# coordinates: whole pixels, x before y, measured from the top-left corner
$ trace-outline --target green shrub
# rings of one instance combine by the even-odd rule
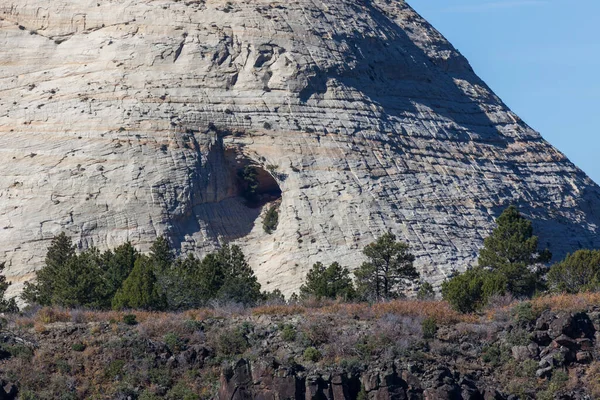
[[[146,389],[136,398],[139,400],[159,400],[162,398],[161,397],[153,393],[148,389]]]
[[[76,343],[75,342],[72,346],[72,350],[77,352],[81,352],[85,350],[86,349],[86,345],[80,342]]]
[[[432,339],[434,338],[438,328],[436,321],[432,318],[427,318],[422,322],[422,326],[423,338],[426,339]]]
[[[497,345],[488,345],[483,348],[482,353],[482,360],[486,363],[491,364],[494,366],[499,366],[504,364],[511,360],[512,356],[504,347]]]
[[[123,322],[128,325],[136,325],[137,323],[136,315],[134,314],[127,314],[123,315]]]
[[[364,387],[364,386],[361,385],[361,389],[358,394],[356,400],[368,400],[368,395]]]
[[[285,324],[282,330],[281,331],[281,337],[284,341],[289,342],[295,341],[297,332],[296,333],[296,328],[290,324]]]
[[[179,351],[183,348],[184,344],[184,343],[176,334],[172,333],[167,333],[164,337],[164,339],[165,343],[172,352]]]
[[[170,390],[165,397],[165,399],[170,400],[200,400],[200,397],[190,388],[186,384],[179,382]]]
[[[305,283],[300,288],[300,297],[305,298],[314,297],[318,299],[324,298],[335,299],[340,298],[346,300],[350,300],[354,298],[356,294],[349,270],[336,262],[332,263],[329,267],[325,267],[321,262],[316,262],[307,274]]]
[[[160,367],[153,368],[148,371],[148,377],[150,382],[157,385],[164,387],[171,387],[173,380],[172,371],[167,367],[158,366]]]
[[[443,299],[447,301],[454,309],[462,313],[468,313],[473,312],[481,308],[484,296],[483,293],[483,287],[484,281],[483,276],[483,271],[479,268],[473,268],[452,277],[448,280],[442,283],[442,293]]]
[[[303,355],[304,359],[308,361],[315,362],[319,361],[322,357],[322,355],[320,351],[314,347],[309,347],[304,351]]]
[[[125,361],[123,360],[113,360],[105,369],[105,377],[111,380],[114,380],[115,378],[123,373],[123,369],[125,365]]]
[[[264,231],[268,234],[272,234],[277,228],[278,224],[278,211],[276,205],[272,205],[268,210],[265,215],[263,221],[263,227]]]
[[[227,357],[236,355],[244,353],[249,346],[249,344],[245,336],[244,329],[239,327],[235,329],[225,330],[219,333],[219,336],[217,340],[217,354]]]
[[[516,370],[517,376],[528,378],[535,378],[536,376],[536,372],[538,368],[538,364],[539,363],[534,360],[529,359],[522,362]]]
[[[542,391],[538,394],[538,399],[543,400],[551,400],[555,399],[561,390],[565,388],[565,385],[569,379],[567,372],[560,370],[554,370],[547,389]]]
[[[513,307],[511,313],[515,320],[520,324],[527,324],[535,322],[539,316],[538,314],[534,312],[531,302],[522,302]]]
[[[7,352],[13,357],[20,358],[28,362],[33,358],[34,353],[33,349],[27,346],[20,344],[11,345],[5,344],[0,345],[0,350]]]
[[[548,274],[548,281],[552,289],[559,292],[564,292],[572,294],[578,293],[584,291],[590,291],[600,289],[600,250],[579,250],[572,254],[568,254],[564,260],[552,266]]]

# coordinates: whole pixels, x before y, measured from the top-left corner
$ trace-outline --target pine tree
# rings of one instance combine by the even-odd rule
[[[10,282],[7,282],[5,276],[2,272],[4,271],[5,267],[5,263],[0,263],[0,312],[5,313],[15,313],[19,311],[18,307],[14,298],[8,299],[5,298],[5,294],[7,290],[10,285]]]
[[[200,307],[205,305],[207,299],[200,287],[199,276],[201,268],[201,261],[192,254],[190,254],[185,258],[178,259],[174,262],[169,270],[163,272],[159,277],[160,284],[165,294],[169,310],[180,310]]]
[[[166,307],[166,301],[164,297],[160,292],[152,261],[148,256],[139,256],[135,262],[134,268],[114,297],[112,301],[112,307],[117,310],[128,309],[162,310]]]
[[[579,250],[572,254],[568,254],[564,260],[552,266],[547,276],[549,284],[554,291],[575,294],[584,291],[597,291],[600,287],[600,250],[585,250]]]
[[[536,264],[549,262],[552,254],[546,250],[538,252],[538,238],[533,235],[532,222],[522,217],[516,206],[510,206],[497,219],[497,225],[492,234],[484,240],[484,246],[480,252],[478,263],[481,268],[499,272],[506,277],[507,286],[506,290],[516,296],[527,296],[532,295],[540,281],[534,272],[530,271],[529,267]]]
[[[198,289],[201,293],[202,299],[206,302],[216,298],[219,291],[223,285],[225,280],[225,272],[223,266],[216,253],[212,253],[205,256],[200,264],[200,265],[196,279],[198,283]]]
[[[168,241],[164,236],[159,236],[153,243],[150,249],[150,253],[149,257],[152,264],[154,265],[156,274],[169,269],[175,259],[173,252],[170,245]]]
[[[300,287],[300,297],[305,298],[312,296],[316,297],[317,299],[326,298],[332,299],[341,298],[345,300],[352,300],[355,296],[355,291],[350,274],[347,268],[341,267],[339,263],[335,262],[326,268],[321,262],[316,262],[307,274],[305,284]]]
[[[366,246],[362,253],[368,258],[368,261],[362,264],[355,272],[355,276],[357,280],[357,285],[362,297],[374,297],[375,300],[386,300],[395,297],[402,288],[406,281],[418,279],[419,275],[413,265],[414,257],[409,251],[409,245],[400,241],[396,241],[396,237],[390,230],[375,242]]]
[[[432,285],[428,282],[423,282],[420,287],[417,293],[417,299],[422,300],[431,300],[435,299],[435,291],[433,285]]]
[[[79,255],[75,255],[69,258],[65,265],[58,269],[53,279],[53,289],[51,297],[51,305],[57,305],[67,307],[72,307],[105,308],[109,306],[110,299],[106,298],[106,282],[103,275],[105,267],[99,249],[93,248],[87,250]]]
[[[71,239],[63,232],[53,238],[47,252],[44,267],[36,272],[36,279],[34,283],[29,282],[25,283],[25,287],[21,297],[29,304],[38,304],[48,306],[52,304],[55,282],[55,278],[59,273],[75,255],[75,247],[72,243]]]
[[[220,300],[241,303],[245,305],[252,305],[262,298],[261,290],[260,292],[261,287],[253,271],[247,262],[243,253],[240,247],[236,245],[231,246],[225,245],[217,252],[217,258],[223,269],[224,282],[217,292],[217,296]]]
[[[134,268],[135,260],[140,256],[138,252],[129,241],[115,248],[114,251],[108,250],[102,255],[104,265],[106,266],[106,270],[104,271],[104,275],[106,282],[106,287],[107,291],[106,296],[109,300],[113,298],[117,291]]]

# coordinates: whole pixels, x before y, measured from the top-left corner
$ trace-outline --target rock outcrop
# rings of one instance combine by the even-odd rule
[[[600,397],[600,310],[578,303],[584,311],[539,309],[527,303],[491,310],[484,316],[453,316],[421,302],[422,309],[435,310],[440,318],[435,330],[425,334],[423,322],[426,316],[387,312],[376,313],[381,307],[355,304],[306,309],[296,305],[256,308],[251,315],[232,315],[232,310],[201,310],[172,314],[136,312],[138,324],[124,323],[124,314],[43,309],[34,317],[7,316],[0,331],[0,399],[28,398],[43,399],[69,398],[132,399],[277,399],[378,400],[395,399],[418,400],[494,400],[549,399],[590,400]],[[540,343],[539,331],[551,341]]]
[[[310,1],[136,0],[5,0],[0,6],[0,260],[6,259],[14,293],[41,265],[49,238],[64,230],[81,246],[114,247],[129,239],[144,251],[157,235],[166,234],[179,251],[205,253],[230,240],[241,244],[265,289],[280,288],[286,295],[297,289],[311,263],[337,261],[352,268],[361,262],[360,249],[389,228],[411,244],[424,279],[438,284],[453,268],[462,269],[474,260],[483,238],[491,232],[495,216],[508,204],[517,204],[533,222],[542,244],[559,256],[576,248],[600,246],[600,188],[506,107],[475,74],[464,57],[403,1],[365,0]],[[250,208],[244,201],[238,171],[249,165],[258,168],[261,203]],[[280,197],[278,229],[270,236],[262,230],[263,206]]]

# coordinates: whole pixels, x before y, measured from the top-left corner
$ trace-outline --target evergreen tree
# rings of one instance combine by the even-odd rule
[[[109,305],[110,299],[106,297],[106,282],[103,275],[105,267],[103,260],[98,249],[92,248],[80,254],[70,257],[64,266],[57,270],[53,280],[53,288],[50,304],[68,307],[76,307],[80,306],[94,308],[105,308]]]
[[[231,301],[248,305],[252,305],[261,299],[262,295],[260,290],[261,286],[255,276],[253,271],[247,262],[243,253],[240,247],[236,245],[231,246],[225,245],[217,252],[217,261],[222,265],[224,278],[223,284],[219,289],[217,293],[217,298],[224,301]]]
[[[53,238],[47,252],[44,267],[36,272],[36,279],[34,283],[29,282],[25,283],[25,287],[21,297],[29,304],[38,304],[48,306],[52,304],[52,300],[55,287],[55,278],[71,259],[75,257],[75,247],[72,243],[71,239],[63,232]]]
[[[244,188],[243,195],[250,204],[254,204],[257,200],[257,192],[259,185],[258,178],[258,174],[256,168],[249,166],[245,166],[243,169],[238,171],[238,176],[241,178],[242,184]]]
[[[544,263],[549,261],[551,257],[551,253],[546,250],[538,252],[538,237],[533,235],[533,230],[532,223],[521,215],[516,207],[511,205],[496,220],[497,225],[492,234],[484,240],[484,247],[481,249],[478,261],[479,266],[486,268],[499,269],[509,265],[522,265],[529,266],[538,263]]]
[[[574,294],[584,291],[594,291],[600,289],[600,250],[579,250],[572,254],[568,254],[564,260],[552,266],[547,276],[549,284],[554,291],[569,293]]]
[[[128,240],[127,242],[117,247],[114,251],[108,250],[104,252],[102,257],[106,268],[104,274],[106,282],[106,286],[107,292],[106,297],[111,300],[133,269],[135,262],[139,255],[138,251],[133,246]]]
[[[395,297],[402,288],[403,284],[408,280],[414,280],[420,276],[414,267],[413,262],[415,258],[409,251],[409,245],[400,241],[396,241],[396,237],[390,230],[375,242],[366,246],[362,253],[369,259],[364,263],[355,271],[355,275],[359,292],[363,298],[373,297],[377,300],[386,300]]]
[[[285,296],[282,293],[279,289],[276,289],[270,292],[263,292],[262,295],[262,300],[267,303],[272,304],[286,304]]]
[[[535,264],[549,262],[552,254],[546,250],[538,252],[538,238],[533,235],[532,223],[521,215],[515,206],[510,206],[497,219],[497,225],[492,234],[484,240],[484,245],[479,256],[478,263],[480,267],[498,272],[506,277],[506,290],[516,296],[531,296],[541,282],[537,274],[531,271],[529,267]]]
[[[423,282],[420,287],[417,293],[417,299],[420,300],[431,300],[435,299],[435,291],[433,285],[432,285],[428,282]]]
[[[223,285],[225,280],[225,271],[221,262],[216,253],[212,253],[205,256],[200,264],[198,274],[196,278],[198,283],[198,290],[200,290],[202,298],[205,302],[216,298],[219,291]]]
[[[161,310],[166,307],[166,300],[160,292],[156,277],[152,260],[146,256],[139,256],[136,260],[132,271],[114,297],[112,301],[112,307],[117,310],[128,309]]]
[[[159,236],[153,243],[150,249],[150,253],[149,258],[151,262],[154,266],[156,274],[169,269],[175,259],[175,257],[168,241],[164,236]]]
[[[348,269],[340,266],[336,261],[326,268],[321,262],[316,262],[309,271],[306,278],[305,284],[300,287],[300,297],[305,298],[312,296],[316,297],[317,299],[326,298],[332,299],[341,298],[345,300],[352,300],[355,296],[355,290]]]
[[[160,285],[164,290],[169,310],[180,310],[200,307],[204,305],[207,299],[200,286],[200,279],[201,261],[192,254],[190,254],[185,258],[177,259],[169,270],[163,272],[159,277]]]
[[[2,272],[4,271],[5,267],[5,263],[0,263],[0,313],[15,313],[19,311],[18,307],[14,298],[8,299],[5,298],[5,294],[7,290],[10,285],[10,282],[7,282],[5,276]]]

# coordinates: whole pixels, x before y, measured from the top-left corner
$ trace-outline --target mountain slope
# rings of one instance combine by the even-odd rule
[[[493,228],[494,217],[508,204],[517,204],[533,222],[542,242],[558,256],[579,247],[599,247],[600,189],[588,177],[509,110],[477,76],[455,48],[403,1],[357,0],[279,2],[275,1],[63,0],[7,0],[0,8],[0,257],[7,259],[14,292],[41,264],[49,238],[63,230],[72,235],[81,247],[113,247],[129,239],[144,250],[157,235],[166,234],[178,250],[204,253],[229,240],[241,243],[264,288],[290,293],[297,289],[311,263],[337,261],[353,267],[361,263],[360,249],[389,228],[411,244],[423,277],[437,284],[454,268],[462,269],[474,260],[483,239]],[[238,173],[248,164],[257,167],[261,205],[274,202],[281,192],[278,229],[270,236],[262,230],[262,208],[246,206]]]

